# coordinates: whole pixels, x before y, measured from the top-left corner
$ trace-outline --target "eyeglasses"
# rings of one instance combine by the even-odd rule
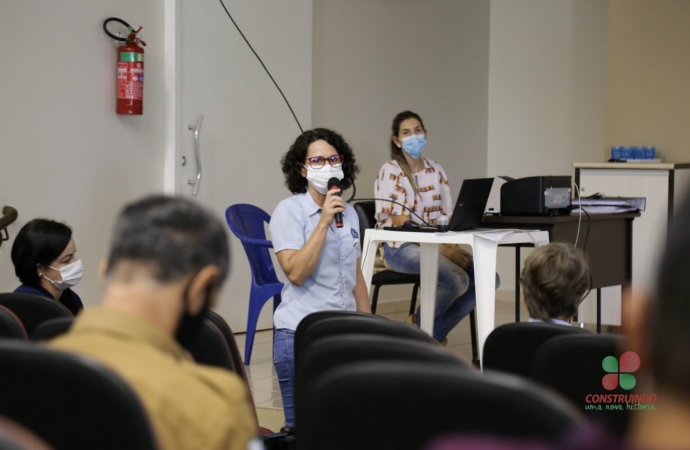
[[[334,168],[339,168],[343,165],[344,155],[334,155],[326,158],[322,157],[316,157],[308,158],[307,161],[308,165],[313,169],[320,169],[324,166],[326,161]]]

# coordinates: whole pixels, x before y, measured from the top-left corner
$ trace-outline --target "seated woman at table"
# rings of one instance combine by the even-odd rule
[[[410,220],[421,225],[423,221],[434,225],[439,215],[451,215],[453,207],[448,179],[442,167],[433,160],[421,156],[425,148],[427,132],[420,116],[412,111],[403,111],[393,118],[390,146],[391,159],[381,167],[375,185],[376,202],[377,227],[390,226],[400,226]],[[440,251],[438,282],[433,337],[443,345],[447,345],[447,335],[475,307],[476,297],[472,256],[457,245],[442,244]],[[385,263],[389,269],[401,273],[420,274],[420,249],[418,243],[388,242],[383,245]],[[419,325],[419,312],[405,321]]]
[[[586,292],[591,285],[591,280],[588,264],[585,256],[581,251],[566,243],[554,242],[535,249],[526,260],[521,274],[520,281],[524,294],[525,301],[530,317],[530,322],[545,322],[561,325],[570,326],[570,321],[575,314]]]
[[[11,258],[15,268],[15,272],[22,284],[13,292],[20,293],[33,294],[52,299],[64,305],[75,315],[83,309],[83,304],[79,296],[71,290],[81,279],[84,269],[81,261],[76,257],[76,248],[70,227],[62,223],[46,219],[34,219],[23,226],[16,237],[11,250]]]
[[[343,310],[371,312],[366,285],[360,268],[359,223],[356,211],[342,200],[339,189],[327,190],[330,178],[341,180],[341,189],[346,189],[352,185],[359,170],[351,148],[339,134],[328,129],[318,128],[301,134],[281,160],[286,186],[294,195],[280,202],[273,213],[270,223],[271,236],[277,259],[287,278],[281,295],[282,299],[274,314],[274,363],[280,386],[285,416],[285,425],[290,428],[295,424],[293,393],[294,385],[294,333],[300,321],[310,313],[328,310]],[[337,213],[342,214],[343,227],[337,227],[334,220]]]

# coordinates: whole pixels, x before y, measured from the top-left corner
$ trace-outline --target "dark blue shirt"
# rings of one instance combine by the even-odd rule
[[[82,301],[78,295],[70,289],[65,289],[59,299],[59,302],[69,309],[75,317],[83,308]],[[21,284],[14,292],[41,296],[53,300],[54,298],[52,294],[42,286],[33,286]]]

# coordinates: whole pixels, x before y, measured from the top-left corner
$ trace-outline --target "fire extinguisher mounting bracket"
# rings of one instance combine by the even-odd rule
[[[138,29],[134,30],[128,23],[121,19],[112,17],[105,20],[103,24],[103,29],[106,34],[113,39],[121,42],[132,43],[143,46],[147,44],[136,35],[141,31],[142,27],[140,26]],[[119,35],[114,35],[108,30],[107,25],[111,22],[117,22],[123,25],[128,29],[127,37],[123,37]]]
[[[134,31],[128,23],[121,19],[114,17],[106,19],[103,23],[103,29],[106,34],[111,38],[118,41],[125,42],[128,40],[127,38],[112,34],[108,29],[107,26],[110,22],[115,22],[119,23],[123,25],[128,29],[129,33],[133,33]]]

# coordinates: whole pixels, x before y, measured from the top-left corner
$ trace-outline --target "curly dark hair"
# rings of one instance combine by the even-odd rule
[[[344,190],[352,186],[359,171],[352,149],[340,134],[332,130],[324,128],[316,128],[304,132],[298,137],[281,159],[282,170],[285,176],[285,186],[294,194],[302,193],[306,192],[308,181],[302,174],[302,170],[306,161],[308,146],[316,141],[322,140],[333,146],[340,155],[344,155],[344,159],[342,167],[345,178],[341,181],[341,187]]]

